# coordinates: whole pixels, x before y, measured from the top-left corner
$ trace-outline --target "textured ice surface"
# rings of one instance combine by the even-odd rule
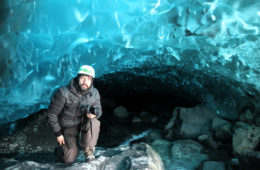
[[[75,75],[77,70],[82,63],[93,65],[97,73],[97,77],[125,69],[134,68],[176,66],[187,69],[205,71],[210,75],[227,77],[243,84],[250,83],[258,90],[260,89],[260,57],[259,42],[260,4],[258,0],[237,0],[233,1],[225,0],[128,0],[121,1],[117,0],[25,0],[1,0],[0,6],[0,123],[17,119],[47,106],[51,95],[54,89],[67,83],[69,79]],[[198,80],[191,80],[180,77],[185,85]],[[212,97],[209,91],[209,100],[215,100],[216,96]],[[151,70],[152,75],[156,76],[156,70]],[[197,87],[205,88],[198,82]]]

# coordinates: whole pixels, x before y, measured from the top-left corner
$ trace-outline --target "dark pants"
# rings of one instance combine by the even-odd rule
[[[65,140],[65,144],[61,146],[61,150],[60,148],[55,151],[55,153],[59,162],[72,163],[74,162],[78,154],[78,149],[77,136],[79,133],[79,138],[81,138],[79,142],[79,143],[83,150],[83,148],[88,147],[92,148],[96,146],[99,134],[100,128],[100,121],[95,118],[93,119],[86,119],[83,123],[82,127],[77,127],[65,128],[63,131],[64,136]],[[81,133],[79,132],[82,131]]]

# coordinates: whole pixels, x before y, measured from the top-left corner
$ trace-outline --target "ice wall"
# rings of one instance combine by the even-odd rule
[[[210,75],[216,75],[226,77],[243,84],[251,84],[255,89],[260,90],[260,62],[259,51],[260,3],[256,0],[203,0],[80,0],[1,0],[0,6],[0,123],[15,120],[47,106],[51,95],[54,89],[67,83],[69,79],[75,75],[78,68],[82,63],[93,65],[97,73],[97,77],[117,71],[133,68],[154,67],[178,67],[187,69],[205,71]],[[197,82],[198,88],[202,84],[197,80],[193,80],[183,77],[183,83]],[[156,76],[156,70],[151,70],[152,75]]]

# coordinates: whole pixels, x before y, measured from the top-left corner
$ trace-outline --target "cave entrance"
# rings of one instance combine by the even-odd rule
[[[99,141],[99,146],[104,147],[115,147],[122,144],[128,140],[131,140],[131,142],[136,142],[144,140],[143,138],[147,133],[145,132],[156,130],[162,131],[164,127],[169,121],[171,119],[174,108],[178,106],[185,107],[192,107],[198,104],[197,101],[193,103],[188,102],[184,99],[171,95],[166,94],[146,93],[134,93],[126,95],[116,94],[108,96],[103,96],[101,102],[102,100],[102,106],[103,114],[101,118],[101,129]],[[114,112],[117,107],[123,107],[128,111],[128,116],[125,118],[116,117]]]

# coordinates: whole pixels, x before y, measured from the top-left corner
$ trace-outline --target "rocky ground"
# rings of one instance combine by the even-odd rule
[[[97,159],[90,163],[85,163],[83,153],[80,153],[75,163],[68,165],[54,162],[53,150],[57,145],[55,139],[47,122],[45,109],[28,117],[9,124],[1,126],[0,153],[0,169],[105,169],[152,169],[157,170],[164,169],[168,170],[187,169],[212,170],[213,169],[225,170],[240,169],[259,169],[260,165],[259,163],[260,155],[259,148],[260,132],[259,115],[246,110],[240,114],[238,120],[227,120],[222,118],[214,111],[201,106],[191,107],[176,107],[172,108],[164,105],[156,106],[151,104],[135,110],[126,105],[120,105],[116,102],[112,100],[103,101],[104,105],[104,114],[101,119],[101,131],[96,154]]]

